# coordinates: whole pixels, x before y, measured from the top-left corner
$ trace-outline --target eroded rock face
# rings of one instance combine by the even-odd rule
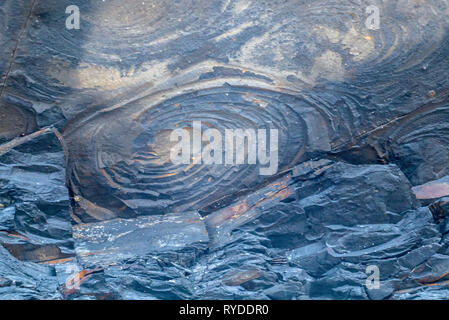
[[[67,0],[6,2],[0,4],[0,17],[9,30],[1,35],[0,148],[0,251],[6,262],[0,266],[0,298],[24,298],[293,299],[297,298],[372,299],[447,298],[446,279],[448,260],[446,187],[448,168],[448,29],[449,4],[445,1],[386,1],[374,3],[380,11],[380,24],[376,30],[368,29],[366,8],[373,2],[283,1],[216,0],[212,1],[78,1],[81,19],[80,30],[65,28]],[[174,165],[170,160],[170,131],[181,128],[191,132],[194,121],[201,121],[202,129],[278,129],[278,169],[274,175],[260,175],[260,165],[208,165],[201,163]],[[368,289],[366,267],[375,266],[380,270],[380,289]],[[73,272],[79,276],[81,286],[70,285]]]
[[[37,132],[36,137],[28,141],[26,137],[19,140],[20,144],[4,152],[0,157],[0,203],[2,203],[2,224],[0,229],[6,237],[2,240],[2,244],[8,244],[9,249],[15,246],[27,245],[35,250],[39,248],[44,251],[46,245],[53,245],[58,247],[51,247],[50,251],[58,251],[46,257],[45,253],[40,254],[26,254],[22,260],[28,260],[37,262],[56,259],[69,255],[73,250],[73,245],[69,209],[70,200],[65,183],[65,160],[64,153],[57,135],[51,130]]]

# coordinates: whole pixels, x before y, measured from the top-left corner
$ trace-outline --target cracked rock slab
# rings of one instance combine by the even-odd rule
[[[139,217],[135,219],[118,219],[102,222],[77,225],[73,227],[73,236],[76,242],[76,252],[81,262],[85,264],[107,265],[151,253],[156,253],[178,251],[195,248],[205,249],[209,240],[208,234],[200,215],[196,211],[179,214],[170,214],[163,216],[157,216]]]

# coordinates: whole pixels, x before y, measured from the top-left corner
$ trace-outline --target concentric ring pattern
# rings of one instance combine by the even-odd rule
[[[239,194],[243,194],[269,181],[272,177],[261,174],[259,169],[268,165],[248,164],[248,146],[246,152],[244,164],[213,164],[200,163],[192,156],[190,164],[174,164],[169,154],[176,143],[169,140],[172,130],[181,128],[191,133],[193,121],[200,121],[203,132],[210,128],[217,129],[224,137],[225,129],[253,129],[257,136],[259,129],[265,129],[268,137],[271,129],[278,129],[278,173],[290,167],[303,155],[308,135],[303,113],[308,109],[299,107],[305,102],[290,94],[243,86],[232,86],[226,83],[221,86],[202,89],[183,93],[150,106],[144,106],[151,97],[94,116],[67,136],[69,145],[71,170],[69,178],[78,203],[74,211],[79,210],[81,221],[102,220],[118,216],[125,217],[166,213],[187,210],[207,210],[228,204]],[[223,160],[226,151],[223,137]],[[269,140],[267,136],[266,143],[269,152]]]

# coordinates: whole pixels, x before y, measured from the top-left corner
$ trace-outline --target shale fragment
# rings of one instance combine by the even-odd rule
[[[186,212],[182,214],[170,214],[162,216],[155,216],[141,217],[134,219],[119,219],[96,223],[82,224],[73,227],[73,236],[76,242],[76,252],[79,259],[86,265],[105,265],[118,263],[131,258],[154,253],[193,249],[200,251],[206,248],[209,238],[203,222],[197,212]]]

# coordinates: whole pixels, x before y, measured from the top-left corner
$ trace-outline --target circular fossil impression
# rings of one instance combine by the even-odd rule
[[[218,86],[185,90],[181,93],[148,96],[118,107],[114,107],[97,112],[71,126],[76,129],[67,130],[65,134],[70,152],[69,163],[69,181],[74,197],[74,214],[82,222],[111,219],[117,217],[129,217],[192,210],[199,210],[204,213],[229,204],[236,197],[268,182],[298,161],[304,153],[308,135],[303,113],[307,112],[307,107],[297,107],[304,104],[301,99],[287,93],[247,86],[236,86],[225,83]],[[173,155],[182,155],[187,152],[188,157],[182,163],[173,160]],[[173,138],[173,132],[182,132],[186,134],[181,142],[179,137]],[[212,128],[216,134],[212,139],[205,135]],[[193,149],[199,143],[203,159]],[[186,141],[188,148],[176,148]],[[225,139],[228,133],[235,135],[233,139]],[[215,160],[205,161],[206,154]],[[243,133],[241,141],[237,136]]]

